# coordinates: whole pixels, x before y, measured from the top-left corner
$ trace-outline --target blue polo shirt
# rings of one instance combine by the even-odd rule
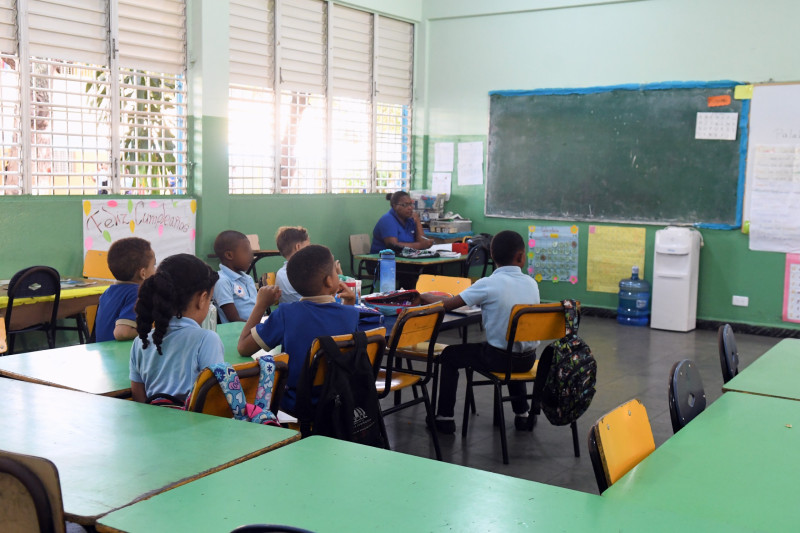
[[[510,314],[514,305],[523,304],[536,304],[540,303],[538,284],[532,277],[523,273],[518,266],[504,266],[494,270],[491,276],[480,279],[459,294],[464,302],[470,306],[476,305],[481,307],[482,313],[482,320],[486,335],[486,340],[492,346],[505,351],[507,345],[506,336]],[[533,342],[515,343],[513,352],[519,353],[531,350],[536,348],[538,341]]]
[[[156,347],[152,340],[152,332],[148,335],[149,343],[146,349],[142,349],[142,340],[137,337],[131,347],[129,376],[131,381],[143,383],[148,397],[157,393],[164,393],[179,397],[185,397],[191,390],[200,372],[208,366],[224,362],[224,349],[221,339],[216,332],[204,329],[193,319],[172,317],[169,322],[166,334],[161,345],[163,355],[158,354]]]
[[[295,407],[296,389],[313,340],[318,337],[353,333],[358,328],[359,312],[357,308],[335,303],[332,296],[319,296],[292,303],[279,305],[269,316],[266,321],[255,326],[252,330],[253,338],[261,348],[268,351],[278,345],[282,345],[282,350],[289,355],[287,387],[281,402],[281,409],[292,411]]]
[[[256,303],[257,289],[253,280],[249,275],[241,271],[236,272],[224,265],[220,265],[219,278],[215,286],[214,295],[214,299],[220,308],[219,312],[220,323],[226,323],[229,321],[220,307],[230,303],[234,304],[240,317],[245,320],[249,318]]]
[[[136,319],[135,306],[138,296],[139,285],[131,282],[120,282],[111,286],[100,296],[94,329],[96,342],[115,340],[114,333],[115,325],[120,324],[127,325],[136,329]]]
[[[394,210],[390,208],[388,212],[381,217],[375,226],[373,232],[373,240],[371,246],[370,253],[378,253],[387,247],[384,241],[385,238],[392,237],[396,237],[399,242],[416,242],[416,223],[413,218],[409,218],[405,222],[401,222]]]

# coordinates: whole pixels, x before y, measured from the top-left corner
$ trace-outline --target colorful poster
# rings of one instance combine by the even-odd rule
[[[589,226],[587,276],[587,291],[615,293],[619,292],[619,280],[630,277],[632,266],[637,265],[643,274],[645,266],[645,241],[646,233],[645,228],[605,226]]]
[[[790,322],[800,322],[800,254],[786,254],[783,311],[782,315],[783,321]]]
[[[545,281],[578,283],[579,234],[579,228],[575,226],[540,226],[530,225],[529,229],[528,254],[528,272],[538,282]]]
[[[140,237],[149,241],[155,253],[157,263],[169,256],[179,253],[195,254],[196,213],[197,205],[194,199],[181,200],[163,199],[94,199],[82,201],[83,217],[83,252],[85,265],[97,262],[98,258],[104,257],[112,242],[118,239],[131,236]],[[101,265],[105,259],[100,259]]]

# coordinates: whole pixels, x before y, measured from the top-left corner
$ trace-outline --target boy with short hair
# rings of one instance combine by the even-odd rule
[[[276,284],[281,290],[280,303],[289,303],[301,300],[301,295],[294,289],[288,278],[287,271],[287,265],[289,260],[297,251],[311,244],[308,233],[306,229],[302,227],[281,226],[276,233],[276,244],[280,253],[286,260],[283,266],[276,272]]]
[[[454,410],[460,368],[468,367],[491,371],[505,371],[507,366],[506,335],[510,313],[515,304],[540,304],[539,290],[536,281],[522,271],[525,261],[525,243],[517,232],[507,230],[497,234],[491,241],[491,254],[496,267],[491,276],[481,279],[458,295],[442,300],[444,306],[447,311],[466,305],[481,307],[483,324],[486,334],[486,341],[482,343],[451,345],[444,349],[440,357],[441,371],[437,416],[435,422],[438,432],[449,434],[455,433]],[[512,360],[512,371],[517,372],[528,371],[535,363],[537,342],[515,344]],[[512,382],[509,386],[510,395],[521,397],[512,401],[512,406],[516,415],[515,426],[527,428],[528,403],[524,396],[526,389],[525,382]],[[424,301],[433,301],[438,298],[424,293]]]
[[[289,281],[302,297],[300,301],[278,306],[264,323],[259,323],[264,311],[280,297],[280,288],[273,286],[264,287],[259,290],[255,307],[241,334],[237,347],[241,356],[250,356],[261,348],[268,351],[278,345],[282,345],[282,350],[289,354],[287,387],[280,408],[291,413],[295,408],[297,386],[313,340],[318,337],[353,333],[358,328],[359,312],[354,306],[355,295],[338,277],[333,256],[328,248],[318,245],[310,245],[296,252],[286,264]],[[334,302],[334,296],[338,294],[345,305]]]
[[[219,278],[214,289],[214,298],[220,310],[219,317],[221,323],[241,321],[246,321],[255,306],[257,290],[254,281],[246,272],[249,268],[253,259],[252,247],[246,235],[240,232],[232,230],[227,230],[220,233],[216,238],[214,244],[214,251],[220,262]]]
[[[97,342],[113,340],[131,340],[137,336],[135,306],[140,285],[149,277],[155,273],[155,254],[147,240],[136,237],[130,237],[116,240],[109,249],[107,257],[108,266],[117,281],[102,294],[99,301],[94,331]]]

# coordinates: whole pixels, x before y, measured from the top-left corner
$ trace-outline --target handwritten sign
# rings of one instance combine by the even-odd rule
[[[157,262],[171,255],[179,253],[195,254],[196,218],[197,200],[145,199],[110,200],[86,199],[82,202],[83,216],[83,254],[86,262],[87,256],[101,252],[106,252],[114,241],[126,237],[139,237],[149,241],[155,253]]]

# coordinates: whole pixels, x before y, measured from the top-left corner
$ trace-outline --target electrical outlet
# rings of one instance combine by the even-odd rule
[[[749,297],[745,296],[743,296],[733,295],[732,300],[732,305],[735,306],[748,307],[749,305]]]

